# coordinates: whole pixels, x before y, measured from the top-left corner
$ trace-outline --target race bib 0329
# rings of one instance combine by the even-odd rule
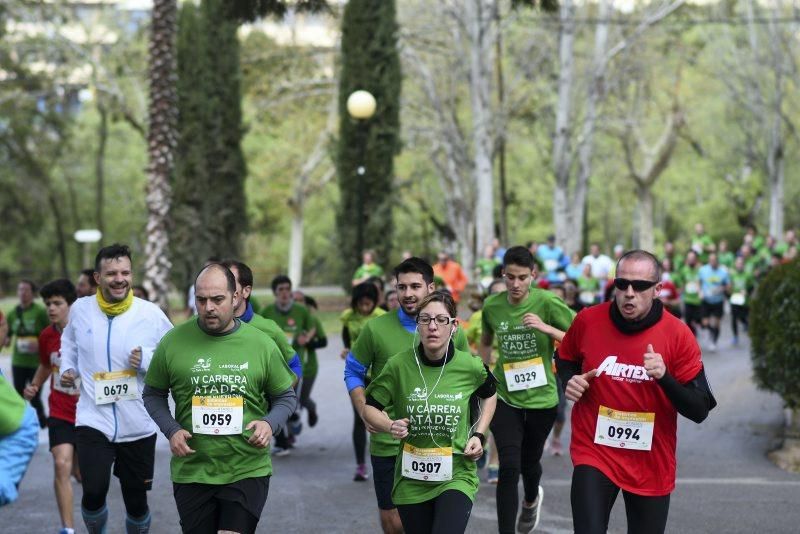
[[[503,363],[503,367],[507,388],[509,392],[526,390],[547,385],[547,378],[542,358],[539,357],[526,360]]]

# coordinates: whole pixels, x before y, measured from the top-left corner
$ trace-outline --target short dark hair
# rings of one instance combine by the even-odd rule
[[[238,275],[238,282],[244,287],[248,286],[253,287],[254,282],[252,270],[243,262],[233,259],[229,259],[220,263],[229,269],[236,268]]]
[[[143,295],[145,300],[149,301],[150,299],[149,291],[142,285],[135,285],[131,288],[135,291],[134,292],[137,290],[141,291]]]
[[[23,279],[19,280],[18,284],[22,283],[26,284],[30,287],[32,292],[35,293],[37,290],[37,286],[32,280],[28,279]]]
[[[457,317],[457,308],[454,300],[450,292],[437,290],[424,297],[419,303],[417,309],[419,312],[432,302],[441,302],[445,307],[451,317]]]
[[[309,308],[313,308],[314,310],[318,310],[318,305],[316,301],[313,297],[306,295],[305,294],[303,299],[305,306]]]
[[[211,263],[211,264],[204,266],[195,278],[195,288],[196,286],[198,277],[206,271],[213,269],[221,271],[224,275],[226,279],[228,291],[232,294],[236,292],[236,281],[235,277],[229,268],[223,264],[219,263]]]
[[[357,285],[353,288],[351,299],[351,308],[355,310],[359,301],[364,298],[372,300],[377,306],[378,302],[378,292],[376,286],[373,284],[368,282],[364,282]]]
[[[90,268],[87,268],[80,271],[80,274],[83,275],[87,276],[89,283],[91,287],[95,288],[98,286],[96,281],[94,277],[94,270]]]
[[[376,276],[370,276],[365,282],[370,283],[380,288],[381,292],[385,288],[385,284],[384,280],[380,277]]]
[[[57,296],[63,297],[69,306],[73,304],[77,298],[76,288],[70,280],[66,279],[56,279],[45,284],[41,289],[39,293],[43,300],[45,300]]]
[[[271,287],[274,294],[277,290],[278,286],[289,283],[290,287],[293,285],[291,279],[286,275],[281,274],[273,278],[271,283]]]
[[[516,265],[532,269],[536,268],[533,256],[527,247],[519,246],[511,246],[506,252],[503,258],[503,266]]]
[[[97,254],[95,260],[94,272],[99,273],[102,260],[115,260],[126,256],[132,263],[132,257],[130,249],[127,245],[116,243],[100,249]]]
[[[655,281],[660,283],[663,270],[660,262],[655,255],[647,251],[639,249],[634,249],[626,252],[621,256],[617,262],[617,266],[616,270],[618,271],[622,262],[627,259],[645,261],[650,261],[654,269],[655,277],[656,277]]]
[[[434,272],[432,266],[426,261],[418,257],[411,257],[398,264],[394,269],[394,277],[398,279],[400,274],[416,273],[421,274],[426,284],[430,284],[433,283],[434,277]]]

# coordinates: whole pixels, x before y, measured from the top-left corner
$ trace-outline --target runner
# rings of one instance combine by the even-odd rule
[[[9,315],[9,323],[10,333],[13,337],[12,362],[12,372],[14,386],[18,394],[22,396],[26,387],[33,378],[39,363],[38,335],[50,325],[47,312],[41,304],[34,302],[34,297],[36,290],[36,286],[31,280],[21,280],[18,284],[17,291],[19,303]],[[41,429],[46,426],[46,415],[38,392],[31,400],[31,404],[36,410]]]
[[[569,263],[569,259],[560,247],[555,244],[555,235],[549,235],[545,244],[540,245],[537,250],[537,256],[544,266],[542,274],[549,283],[557,283],[563,281],[566,277],[564,270]]]
[[[18,487],[36,450],[38,442],[39,425],[35,409],[27,404],[6,379],[0,370],[0,507],[13,503],[18,497]]]
[[[346,359],[353,345],[358,338],[364,326],[368,320],[385,314],[386,312],[377,306],[378,298],[378,292],[374,285],[369,283],[363,283],[354,287],[351,298],[351,306],[340,315],[340,320],[343,325],[342,333],[343,347],[341,358]],[[354,419],[352,437],[357,464],[353,481],[365,481],[369,478],[365,459],[366,445],[366,427],[360,415],[353,406]]]
[[[67,324],[70,307],[77,298],[75,286],[67,279],[59,279],[48,283],[41,288],[40,294],[45,304],[51,325],[42,331],[38,339],[40,362],[35,375],[30,384],[25,388],[24,395],[28,401],[38,394],[43,384],[50,378],[50,394],[48,400],[49,415],[48,420],[49,443],[55,469],[54,484],[56,499],[62,527],[58,534],[74,534],[73,501],[73,492],[70,478],[74,474],[80,480],[77,458],[75,456],[75,413],[79,391],[78,387],[64,388],[54,379],[59,375],[61,335]]]
[[[127,515],[126,532],[148,533],[151,521],[146,492],[152,488],[156,435],[156,428],[148,416],[141,399],[144,377],[160,338],[173,326],[157,305],[134,297],[131,290],[133,278],[130,248],[124,245],[115,244],[101,249],[96,256],[94,277],[99,286],[95,297],[83,297],[74,303],[61,339],[61,387],[74,388],[76,379],[80,377],[80,395],[76,412],[76,445],[83,489],[81,508],[84,522],[90,534],[105,532],[109,514],[106,502],[112,467],[115,476],[119,479]]]
[[[297,403],[292,386],[294,377],[274,341],[262,331],[235,318],[234,311],[239,299],[233,274],[221,264],[212,264],[202,270],[195,281],[195,295],[198,318],[179,325],[166,335],[158,345],[146,377],[144,400],[149,414],[170,442],[173,491],[183,532],[200,533],[232,532],[245,534],[254,533],[267,498],[272,470],[268,449],[273,432],[285,424]],[[175,419],[170,413],[168,399],[170,390],[175,403]],[[267,401],[271,407],[267,414]]]
[[[730,274],[730,289],[731,323],[733,335],[733,345],[737,346],[739,341],[738,330],[738,322],[742,323],[746,331],[748,327],[749,307],[749,300],[755,285],[755,281],[752,275],[746,270],[743,257],[737,257],[734,263],[734,267]]]
[[[362,414],[366,399],[364,391],[367,374],[377,377],[391,356],[415,344],[417,307],[420,300],[433,291],[433,268],[426,261],[412,256],[395,267],[394,272],[397,282],[396,286],[401,306],[398,310],[373,319],[365,324],[346,359],[344,377],[356,413]],[[370,440],[370,450],[374,485],[380,512],[381,525],[384,532],[393,534],[403,532],[400,518],[391,497],[396,458],[399,451],[399,441],[381,432],[372,436]],[[460,327],[456,332],[454,339],[456,350],[469,351],[468,342]]]
[[[697,253],[693,250],[689,250],[686,255],[684,263],[679,272],[679,276],[674,280],[681,290],[681,296],[684,306],[683,317],[685,322],[696,338],[698,333],[697,329],[701,326],[703,317],[701,296],[700,291],[700,283],[698,257]]]
[[[468,282],[467,276],[460,264],[453,260],[448,252],[442,251],[438,253],[437,263],[433,265],[434,275],[442,279],[446,288],[452,295],[457,304],[460,300],[460,294],[465,288]]]
[[[299,399],[299,409],[306,409],[309,427],[314,427],[318,421],[318,416],[315,402],[310,398],[314,383],[318,373],[318,363],[317,350],[327,347],[327,338],[321,321],[315,312],[319,309],[316,300],[296,290],[295,297],[307,307],[311,314],[313,327],[315,333],[306,346],[306,357],[302,364],[302,382]]]
[[[479,484],[475,462],[482,456],[486,433],[496,405],[495,380],[487,366],[468,352],[456,350],[451,340],[457,328],[457,309],[451,295],[435,291],[421,301],[416,319],[420,342],[391,358],[378,376],[368,387],[364,418],[370,426],[401,440],[402,448],[395,466],[392,499],[398,508],[404,529],[409,533],[461,533],[465,531]],[[471,411],[473,396],[484,400],[478,408],[479,415]],[[382,410],[394,406],[393,420]],[[474,415],[477,421],[470,427]]]
[[[92,268],[82,269],[80,274],[76,286],[77,299],[85,296],[94,296],[97,290],[97,284],[94,279],[94,272]]]
[[[720,332],[720,325],[721,319],[724,314],[724,306],[725,294],[729,287],[730,282],[727,270],[719,265],[717,254],[712,252],[708,257],[708,263],[699,269],[698,275],[701,285],[701,290],[703,317],[702,325],[710,330],[711,338],[710,351],[715,353]]]
[[[691,244],[691,248],[698,256],[699,261],[704,264],[707,263],[709,254],[716,251],[716,247],[712,238],[705,232],[704,225],[701,223],[696,223],[694,229],[695,234],[692,239]]]
[[[507,291],[489,297],[485,302],[483,310],[483,332],[481,342],[481,355],[486,363],[491,362],[493,338],[497,334],[499,346],[497,362],[493,371],[498,381],[497,387],[498,397],[497,410],[491,426],[499,454],[499,480],[496,494],[499,533],[513,533],[516,519],[518,532],[531,532],[539,522],[543,493],[540,483],[542,471],[540,461],[545,443],[557,415],[558,396],[555,377],[552,370],[553,340],[560,340],[572,321],[574,314],[557,296],[547,291],[530,287],[536,275],[533,257],[525,247],[517,246],[508,249],[503,261],[505,279]],[[517,485],[522,474],[525,498],[517,521],[519,505]]]
[[[274,321],[284,332],[290,343],[302,361],[305,357],[308,346],[315,336],[314,322],[308,309],[301,303],[295,301],[293,297],[291,280],[285,275],[279,275],[272,280],[271,286],[276,301],[261,310],[261,315]],[[275,435],[276,442],[272,455],[281,456],[288,454],[293,445],[294,437],[288,425]],[[299,382],[294,388],[299,388]]]
[[[621,488],[624,496],[629,533],[659,533],[665,530],[671,493],[675,486],[677,412],[699,424],[716,404],[706,381],[699,348],[688,327],[669,313],[663,313],[663,306],[657,298],[660,288],[660,267],[656,258],[646,251],[634,250],[623,255],[618,264],[615,301],[586,309],[578,315],[559,348],[558,372],[566,387],[567,398],[573,401],[571,451],[574,467],[571,494],[574,528],[577,534],[606,532],[612,507]]]
[[[363,262],[354,273],[352,280],[352,285],[353,287],[368,280],[373,277],[383,277],[383,268],[375,263],[375,253],[371,250],[365,250],[362,255]]]

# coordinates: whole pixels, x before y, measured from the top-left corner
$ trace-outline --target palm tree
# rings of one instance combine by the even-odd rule
[[[152,14],[152,30],[149,48],[149,74],[150,90],[148,143],[149,163],[147,169],[148,176],[146,198],[148,217],[146,232],[144,285],[154,301],[165,311],[168,306],[168,292],[171,263],[168,254],[169,244],[168,219],[171,197],[170,177],[173,169],[176,140],[177,107],[176,88],[176,58],[175,49],[177,10],[177,0],[154,0]]]

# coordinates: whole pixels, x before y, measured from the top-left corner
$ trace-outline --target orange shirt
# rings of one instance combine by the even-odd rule
[[[465,288],[468,282],[468,278],[461,267],[457,262],[450,260],[443,266],[438,262],[433,265],[434,274],[443,279],[447,287],[451,292],[455,302],[458,303],[460,299],[460,294]]]

